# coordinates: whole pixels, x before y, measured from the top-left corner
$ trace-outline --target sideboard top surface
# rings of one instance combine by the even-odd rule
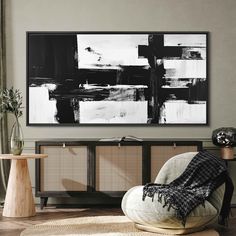
[[[40,143],[45,142],[49,143],[66,142],[93,142],[97,144],[100,143],[105,143],[120,142],[119,140],[104,141],[100,141],[100,138],[81,138],[75,139],[77,138],[69,139],[64,139],[58,138],[60,139],[45,139],[37,140],[36,143]],[[150,138],[142,138],[142,141],[135,141],[137,140],[131,141],[121,141],[121,142],[128,143],[133,142],[137,143],[148,142],[185,142],[201,142],[203,141],[199,139],[181,138],[172,138],[174,139],[168,138],[162,138],[164,139],[156,138],[158,139]]]

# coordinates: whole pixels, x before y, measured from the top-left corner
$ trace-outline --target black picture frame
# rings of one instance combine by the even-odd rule
[[[26,81],[27,101],[27,126],[89,126],[93,125],[112,126],[122,125],[127,126],[173,126],[197,125],[204,126],[209,125],[209,116],[208,112],[209,102],[209,77],[208,73],[209,53],[209,33],[192,31],[184,32],[73,32],[41,32],[32,31],[26,32],[27,60],[27,77]]]

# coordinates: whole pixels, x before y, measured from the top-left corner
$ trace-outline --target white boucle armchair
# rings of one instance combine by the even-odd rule
[[[209,200],[205,202],[205,207],[200,205],[193,210],[187,218],[185,228],[175,215],[175,212],[171,207],[168,211],[167,206],[163,208],[162,204],[158,200],[156,195],[153,201],[148,196],[144,201],[142,200],[143,192],[143,186],[137,186],[130,189],[124,196],[122,200],[122,210],[127,217],[134,222],[137,228],[148,231],[167,234],[185,234],[202,230],[207,226],[217,220],[222,205],[225,188],[224,184],[217,188],[213,193]],[[154,183],[165,184],[169,183],[182,174],[188,164],[197,153],[198,152],[188,152],[173,157],[165,163],[159,172]]]

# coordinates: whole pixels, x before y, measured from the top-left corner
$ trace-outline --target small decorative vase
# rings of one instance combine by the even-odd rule
[[[16,118],[15,124],[14,122],[11,132],[10,141],[10,150],[13,155],[21,155],[21,154],[23,150],[24,145],[24,141],[23,134],[21,126],[17,117]]]

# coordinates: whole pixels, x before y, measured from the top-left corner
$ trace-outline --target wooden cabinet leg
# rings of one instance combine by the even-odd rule
[[[40,208],[41,210],[45,207],[47,206],[48,197],[40,197]]]
[[[4,207],[3,212],[3,216],[10,217],[23,217],[34,216],[35,214],[35,206],[32,191],[31,183],[28,169],[27,160],[23,159],[15,159],[11,161],[11,166],[8,183],[7,190]]]

